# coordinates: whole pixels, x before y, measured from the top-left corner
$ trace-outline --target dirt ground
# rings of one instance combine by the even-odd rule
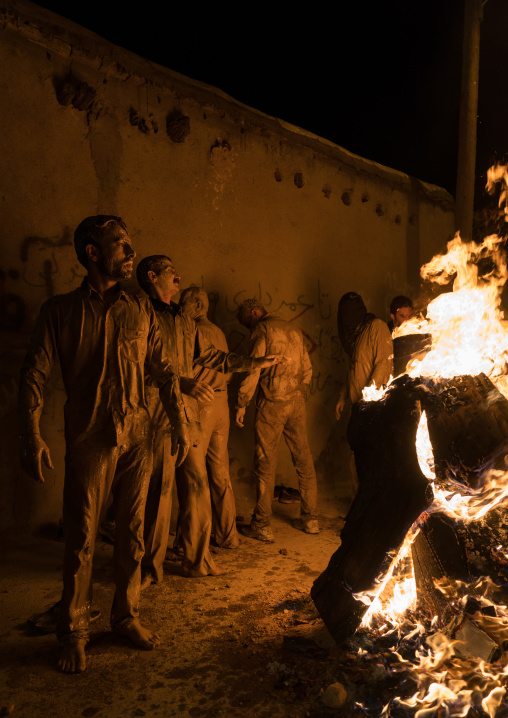
[[[342,678],[336,647],[315,610],[309,594],[313,581],[325,567],[340,542],[340,531],[348,504],[348,498],[332,487],[321,493],[319,508],[320,535],[308,535],[291,528],[290,520],[298,515],[299,505],[273,502],[275,544],[263,544],[244,537],[238,551],[214,549],[216,561],[228,571],[224,576],[195,579],[178,576],[178,564],[166,562],[167,573],[162,584],[148,588],[142,595],[141,616],[144,623],[160,632],[161,646],[152,652],[140,651],[110,633],[108,618],[113,594],[112,571],[112,546],[102,540],[96,543],[93,608],[101,610],[88,647],[88,668],[82,675],[63,675],[55,669],[60,650],[54,635],[34,636],[27,629],[26,618],[51,606],[60,596],[63,543],[56,540],[56,527],[35,536],[10,532],[0,560],[0,716],[11,715],[15,718],[52,717],[209,716],[312,717],[349,714],[326,707],[321,700],[323,689]],[[252,496],[237,498],[237,513],[248,520],[253,506]]]

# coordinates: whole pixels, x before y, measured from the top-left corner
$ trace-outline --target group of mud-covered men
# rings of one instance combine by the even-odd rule
[[[112,498],[115,527],[115,593],[111,614],[111,629],[138,647],[150,650],[158,645],[159,637],[139,622],[140,590],[161,580],[170,527],[172,489],[175,475],[179,506],[176,542],[181,550],[184,575],[195,577],[221,574],[208,551],[213,521],[216,545],[234,549],[239,545],[228,455],[229,412],[226,387],[230,371],[248,372],[239,390],[236,421],[242,427],[245,410],[259,386],[255,427],[256,439],[255,467],[257,504],[250,524],[239,527],[246,536],[267,542],[273,541],[270,525],[277,447],[283,433],[300,480],[301,515],[292,525],[307,533],[318,533],[316,477],[306,434],[305,397],[311,377],[311,366],[300,331],[267,311],[257,299],[247,300],[239,306],[237,318],[251,333],[251,351],[247,357],[229,353],[224,333],[207,319],[208,299],[205,291],[193,286],[183,292],[178,305],[171,298],[180,291],[180,280],[169,256],[157,255],[143,258],[137,266],[137,282],[148,298],[123,290],[119,283],[132,277],[135,251],[122,218],[102,214],[81,221],[74,235],[76,254],[88,273],[80,287],[67,294],[53,297],[43,304],[21,372],[20,393],[20,446],[22,467],[37,481],[44,482],[42,463],[53,469],[50,452],[40,433],[44,387],[56,362],[60,363],[67,399],[64,410],[66,442],[63,517],[65,543],[62,598],[59,605],[56,633],[63,646],[59,667],[65,672],[80,672],[86,668],[85,646],[88,641],[92,598],[92,564],[95,541],[108,499]]]
[[[256,401],[254,474],[258,500],[250,523],[239,527],[241,534],[260,541],[274,542],[270,523],[278,445],[283,434],[299,479],[301,513],[292,526],[312,535],[318,533],[316,476],[307,438],[305,402],[313,372],[300,330],[266,310],[256,298],[241,303],[236,318],[251,331],[249,356],[230,354],[223,331],[207,319],[208,299],[205,289],[190,287],[181,293],[178,305],[171,300],[180,290],[180,279],[169,256],[153,255],[140,260],[135,274],[146,297],[123,290],[118,282],[132,277],[135,252],[123,220],[115,216],[101,215],[83,219],[74,235],[76,254],[88,273],[78,289],[49,299],[42,307],[21,372],[20,396],[21,458],[23,467],[36,481],[43,482],[42,463],[52,469],[49,450],[39,432],[44,386],[57,360],[60,364],[67,397],[64,413],[66,446],[63,515],[65,545],[62,598],[59,606],[56,633],[64,648],[58,665],[65,673],[85,670],[92,598],[92,564],[95,541],[108,499],[112,498],[115,527],[115,593],[111,614],[111,629],[140,648],[153,649],[160,639],[139,622],[140,591],[162,579],[170,528],[172,494],[175,477],[179,505],[176,544],[181,551],[183,572],[190,578],[221,574],[209,551],[212,527],[216,546],[233,549],[239,546],[228,453],[229,417],[227,386],[230,372],[247,372],[237,395],[236,424],[243,427],[245,411],[258,389]],[[348,293],[339,304],[339,337],[350,360],[349,384],[337,403],[337,418],[346,405],[361,399],[361,385],[386,383],[391,372],[391,335],[386,324],[368,313],[359,294]]]

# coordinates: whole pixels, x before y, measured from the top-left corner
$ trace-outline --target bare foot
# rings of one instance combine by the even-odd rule
[[[223,575],[227,573],[227,569],[216,566],[215,567],[215,568],[209,570],[208,576],[218,576]]]
[[[158,634],[152,632],[148,629],[143,627],[137,619],[134,619],[128,623],[114,630],[116,634],[127,638],[137,647],[147,650],[152,650],[160,644],[160,639]]]
[[[86,657],[83,643],[72,643],[68,642],[64,644],[62,653],[58,663],[58,666],[61,671],[67,673],[76,673],[83,672],[86,667]]]
[[[154,582],[151,574],[147,572],[142,578],[140,586],[140,592],[142,592],[150,586]]]

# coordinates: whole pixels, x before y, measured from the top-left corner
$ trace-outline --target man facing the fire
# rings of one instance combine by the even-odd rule
[[[254,471],[257,491],[257,502],[250,524],[241,526],[239,530],[243,535],[263,542],[274,542],[270,522],[277,458],[277,448],[282,434],[290,451],[294,467],[298,475],[301,500],[301,516],[292,522],[293,527],[310,534],[319,534],[317,515],[317,480],[307,437],[305,401],[312,375],[312,367],[304,343],[302,333],[290,323],[266,311],[262,303],[255,299],[247,299],[238,307],[237,320],[251,331],[250,356],[262,356],[267,352],[282,356],[278,366],[251,373],[245,378],[239,389],[237,402],[236,425],[243,427],[246,408],[252,399],[259,384],[256,402]]]
[[[210,344],[202,334],[197,335],[195,320],[171,299],[180,291],[180,279],[170,258],[164,255],[153,255],[142,259],[137,268],[138,283],[148,296],[157,316],[162,336],[165,355],[179,371],[185,409],[191,428],[192,445],[176,476],[179,502],[179,535],[184,555],[183,562],[186,576],[199,577],[223,573],[213,560],[209,550],[212,521],[212,511],[199,416],[198,402],[205,404],[215,400],[215,391],[208,378],[195,378],[193,374],[194,363],[222,372],[259,370],[272,365],[277,361],[277,357],[260,355],[255,358],[240,356],[217,348]],[[150,413],[152,417],[154,436],[154,466],[147,499],[145,519],[145,554],[142,565],[142,589],[162,580],[164,559],[169,538],[172,490],[176,470],[169,449],[171,442],[171,427],[164,414],[157,391],[147,385]]]
[[[88,640],[92,594],[92,564],[95,541],[102,509],[112,492],[116,525],[115,552],[115,593],[111,615],[111,625],[114,632],[129,639],[137,647],[149,650],[158,646],[159,637],[140,624],[139,617],[143,516],[151,464],[150,419],[145,399],[145,370],[157,386],[173,431],[175,452],[179,443],[178,462],[183,460],[189,448],[187,425],[177,378],[170,363],[164,358],[157,320],[150,301],[125,292],[117,282],[132,276],[135,253],[123,219],[110,215],[99,215],[84,219],[75,231],[74,242],[78,259],[88,272],[80,287],[67,294],[52,297],[42,307],[21,372],[20,397],[21,457],[23,468],[36,481],[43,483],[42,461],[52,469],[49,450],[40,434],[39,423],[43,408],[43,390],[57,359],[60,363],[67,396],[65,408],[65,433],[66,445],[63,514],[65,549],[63,569],[63,591],[57,626],[57,635],[64,648],[58,666],[65,672],[80,672],[86,668],[85,646]]]
[[[388,326],[391,332],[413,317],[414,311],[413,302],[409,297],[402,295],[398,295],[393,298],[390,304],[390,319]]]

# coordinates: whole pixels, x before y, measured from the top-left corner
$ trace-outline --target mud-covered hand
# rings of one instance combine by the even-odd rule
[[[235,419],[236,425],[242,428],[244,427],[244,421],[246,409],[246,407],[236,408],[236,414]]]
[[[180,377],[179,383],[181,392],[196,399],[198,402],[212,402],[215,396],[215,393],[211,387],[204,382],[188,377]]]
[[[256,357],[254,360],[254,369],[260,369],[267,368],[279,363],[281,359],[280,355],[268,355],[261,357]]]
[[[177,467],[181,465],[185,459],[192,444],[190,440],[187,425],[182,423],[171,432],[171,454],[173,455],[177,454],[175,465]]]
[[[42,471],[42,460],[48,469],[54,469],[50,455],[49,449],[39,433],[32,433],[30,434],[23,434],[20,438],[20,458],[22,466],[26,473],[37,482],[44,483],[44,477]]]

